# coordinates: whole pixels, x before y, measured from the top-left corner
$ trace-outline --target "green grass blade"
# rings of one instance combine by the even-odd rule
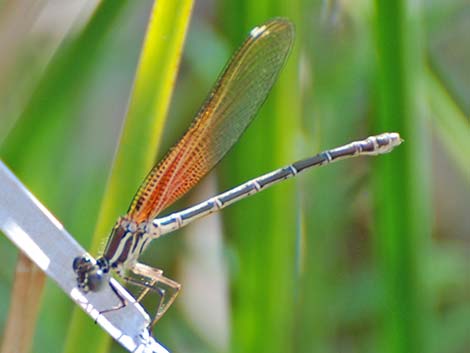
[[[420,109],[422,86],[422,65],[424,57],[419,36],[421,30],[418,5],[402,1],[378,1],[376,3],[376,13],[375,26],[378,54],[379,119],[377,123],[378,130],[387,130],[398,131],[406,142],[389,156],[377,159],[374,165],[375,183],[376,214],[375,231],[383,288],[382,306],[383,332],[380,351],[394,353],[426,351],[423,347],[424,322],[426,315],[425,308],[429,299],[420,289],[423,288],[421,274],[421,256],[425,248],[424,239],[430,239],[431,211],[430,206],[429,153],[426,153],[428,136]]]
[[[101,210],[100,217],[95,234],[95,241],[92,249],[96,251],[102,240],[103,234],[107,234],[118,216],[126,211],[138,187],[154,164],[168,110],[190,16],[193,1],[186,0],[177,2],[171,1],[158,1],[154,7],[135,80],[134,87],[120,143]]]
[[[192,7],[192,0],[176,1],[156,1],[147,32],[136,77],[126,120],[123,129],[120,143],[102,204],[93,242],[93,251],[96,251],[118,216],[125,212],[139,184],[153,165],[170,100]],[[109,337],[89,320],[77,307],[74,313],[65,351],[69,353],[86,351],[101,352],[106,351],[109,344]]]

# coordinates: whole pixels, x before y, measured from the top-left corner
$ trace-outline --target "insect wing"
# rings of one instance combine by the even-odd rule
[[[135,196],[128,212],[129,217],[139,222],[153,218],[162,210],[180,198],[204,177],[223,157],[231,148],[253,119],[265,100],[286,60],[293,42],[294,30],[292,23],[284,19],[276,18],[254,29],[226,66],[208,97],[189,128],[180,140],[150,172]]]

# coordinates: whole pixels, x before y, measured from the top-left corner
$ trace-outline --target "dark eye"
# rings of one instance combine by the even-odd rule
[[[91,291],[95,292],[99,291],[102,287],[104,282],[104,276],[105,276],[102,270],[100,269],[96,269],[98,270],[89,273],[87,279],[88,287]]]
[[[86,265],[89,265],[91,262],[89,258],[85,256],[79,256],[73,259],[73,270],[76,272],[81,269]]]

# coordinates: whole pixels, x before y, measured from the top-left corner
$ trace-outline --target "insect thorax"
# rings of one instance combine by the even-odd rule
[[[120,272],[134,266],[138,258],[152,239],[147,230],[147,223],[143,222],[139,224],[132,220],[130,220],[125,217],[120,217],[113,228],[108,240],[103,256],[108,262],[111,269]]]

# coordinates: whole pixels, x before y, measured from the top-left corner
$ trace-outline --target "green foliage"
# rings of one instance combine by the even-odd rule
[[[375,25],[377,36],[378,60],[377,66],[378,76],[378,100],[379,112],[377,125],[382,129],[399,130],[406,142],[402,149],[388,158],[376,162],[375,184],[377,215],[375,226],[377,250],[383,289],[381,301],[383,313],[381,345],[377,348],[386,352],[401,352],[426,351],[423,338],[424,320],[428,314],[429,299],[426,292],[420,292],[423,282],[420,258],[425,252],[431,234],[430,229],[432,211],[429,201],[430,190],[429,153],[417,153],[429,145],[427,128],[423,123],[423,117],[420,110],[422,66],[424,55],[419,34],[419,12],[412,15],[406,1],[389,2],[376,0],[376,20]]]

